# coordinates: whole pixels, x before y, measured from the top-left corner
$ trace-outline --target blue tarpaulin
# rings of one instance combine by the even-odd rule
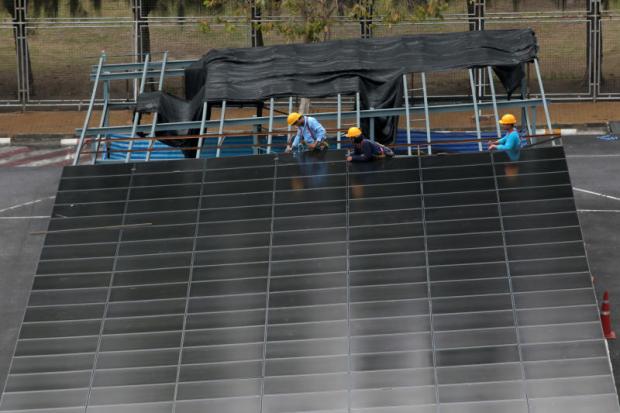
[[[474,132],[431,132],[432,153],[445,152],[455,153],[468,152],[475,152],[479,150],[477,142],[447,143],[440,143],[445,142],[476,140],[478,135]],[[253,136],[245,135],[246,136],[229,137],[225,139],[220,156],[238,156],[255,154],[250,146],[254,141]],[[152,160],[175,159],[180,159],[184,158],[182,151],[178,149],[171,150],[171,147],[156,140],[151,157]],[[129,142],[123,141],[112,141],[111,149],[118,152],[105,153],[104,160],[125,160]],[[135,140],[132,149],[131,160],[146,160],[146,152],[132,152],[138,150],[148,149],[148,140]],[[400,154],[406,154],[408,149],[404,146],[400,147],[396,145],[402,145],[407,143],[406,129],[399,129],[396,138],[396,144],[395,153]],[[211,158],[216,156],[216,140],[208,139],[204,145],[201,154],[201,158]],[[425,131],[415,131],[411,130],[411,142],[415,144],[426,144],[427,136]],[[273,144],[282,146],[273,147],[271,152],[283,152],[286,141],[286,136],[273,136]],[[497,138],[494,132],[482,132],[483,151],[488,149],[487,141]],[[348,147],[348,139],[343,136],[342,145],[344,149]],[[111,135],[111,138],[123,139],[129,137],[126,135]],[[335,142],[330,137],[331,149],[335,148]],[[258,148],[258,153],[265,153],[265,147]],[[426,153],[426,147],[422,146],[421,150]],[[249,145],[246,147],[237,147],[237,145]],[[413,147],[413,153],[417,152],[417,148]],[[526,142],[522,139],[522,145]]]

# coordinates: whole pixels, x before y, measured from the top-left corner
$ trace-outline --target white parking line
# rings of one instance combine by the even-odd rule
[[[46,200],[53,199],[55,198],[55,194],[54,196],[51,196],[27,202],[21,204],[13,205],[13,206],[2,209],[0,209],[0,213],[20,208],[26,206],[41,202]]]
[[[609,195],[604,194],[579,188],[573,187],[573,190],[589,194],[603,197],[609,199],[620,201],[620,198]]]
[[[11,217],[0,217],[0,220],[7,220],[26,219],[48,219],[51,217],[47,216],[15,216]]]
[[[595,158],[616,157],[620,157],[620,154],[594,154],[590,155],[586,154],[582,154],[578,155],[566,155],[566,158]]]

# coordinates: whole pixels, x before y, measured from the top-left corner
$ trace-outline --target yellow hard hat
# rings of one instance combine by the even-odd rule
[[[293,112],[289,114],[287,119],[287,123],[290,127],[292,125],[300,119],[302,115],[296,112]]]
[[[500,124],[505,125],[513,125],[517,123],[515,116],[511,114],[504,114],[499,122]]]
[[[350,127],[347,132],[346,136],[350,138],[354,138],[359,136],[362,135],[362,132],[360,128],[356,127]]]

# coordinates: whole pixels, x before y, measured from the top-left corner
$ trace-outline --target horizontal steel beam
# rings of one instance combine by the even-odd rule
[[[144,67],[144,63],[130,63],[126,64],[117,64],[103,65],[100,80],[115,80],[138,79],[142,77]],[[197,60],[185,60],[183,61],[177,61],[166,63],[166,67],[164,77],[176,77],[184,75],[184,70]],[[161,61],[149,62],[148,68],[147,77],[160,77],[161,67]],[[96,73],[96,68],[91,68],[90,77],[91,81],[95,79]]]
[[[406,115],[406,107],[381,109],[363,110],[359,112],[360,118],[370,118]],[[200,129],[201,121],[189,121],[185,122],[164,123],[156,125],[156,131],[173,131],[189,129]],[[437,105],[428,107],[429,112],[437,113],[446,112],[461,112],[473,110],[473,104],[469,103],[461,104]],[[224,126],[232,126],[265,124],[269,122],[269,116],[255,117],[228,119],[224,120]],[[118,134],[131,133],[132,125],[123,126],[92,128],[88,128],[86,136],[101,134]],[[542,105],[542,99],[528,99],[524,100],[497,101],[498,108],[513,107],[536,107]],[[337,120],[338,112],[315,113],[311,115],[320,121]],[[358,116],[356,111],[341,112],[342,119],[354,119]],[[220,123],[219,119],[205,122],[206,128],[218,127]],[[151,132],[151,125],[141,125],[137,127],[136,132]],[[492,101],[478,104],[478,109],[489,109],[493,107]],[[274,121],[284,124],[288,115],[273,116]],[[424,113],[424,107],[409,107],[410,113]],[[80,135],[83,129],[76,129],[76,134]]]
[[[132,70],[141,71],[143,67],[143,63],[124,63],[120,64],[107,64],[102,67],[102,70],[107,71],[119,71]],[[193,63],[198,61],[196,60],[175,60],[177,61],[166,62],[166,69],[175,68],[183,68],[187,67]],[[149,68],[157,69],[161,67],[161,61],[154,60],[149,63]],[[96,72],[97,67],[96,65],[91,67],[91,73]]]
[[[143,71],[138,71],[119,72],[109,73],[102,73],[99,78],[101,81],[106,80],[116,80],[137,79],[141,79]],[[185,75],[185,72],[183,68],[178,68],[176,69],[166,69],[164,77],[168,78],[171,77],[180,77]],[[161,71],[153,69],[147,72],[147,78],[159,78]],[[91,80],[95,80],[95,75],[91,74]]]

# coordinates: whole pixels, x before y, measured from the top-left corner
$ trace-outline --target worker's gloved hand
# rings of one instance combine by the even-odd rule
[[[285,150],[285,153],[290,153],[292,149],[293,148],[289,145],[288,144]]]

